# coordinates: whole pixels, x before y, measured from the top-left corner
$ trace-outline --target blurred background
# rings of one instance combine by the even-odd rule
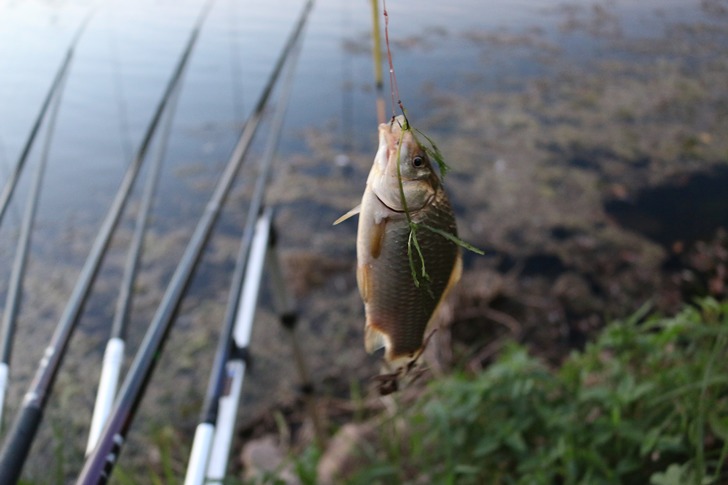
[[[553,366],[587,343],[609,320],[631,314],[646,303],[667,315],[697,296],[726,297],[728,251],[728,3],[722,0],[588,1],[391,0],[387,2],[391,49],[401,97],[413,125],[434,139],[452,169],[444,182],[457,213],[460,237],[487,252],[484,257],[466,252],[464,277],[446,309],[437,352],[429,357],[432,368],[480,370],[490,363],[507,341],[516,340]],[[70,67],[56,123],[32,241],[12,362],[9,417],[17,408],[128,164],[135,152],[202,7],[202,1],[5,1],[0,2],[0,181],[10,175],[50,85],[78,29],[92,11]],[[363,352],[363,309],[355,281],[355,222],[332,227],[331,222],[358,203],[377,144],[370,2],[363,0],[318,0],[307,26],[267,202],[275,208],[284,270],[302,316],[299,338],[309,359],[314,382],[332,414],[354,388],[367,389],[380,363]],[[130,353],[138,345],[216,181],[302,7],[302,0],[217,1],[205,22],[184,76],[147,237],[129,331]],[[182,476],[222,321],[232,267],[267,128],[264,124],[197,271],[120,461],[120,473],[132,481],[165,465]],[[141,187],[140,181],[121,222],[54,389],[47,416],[25,471],[31,483],[59,483],[79,470],[104,342],[108,334]],[[254,362],[240,413],[240,442],[275,426],[275,415],[300,424],[300,398],[289,345],[264,293],[251,345]],[[4,300],[31,173],[41,151],[37,142],[0,230],[0,295]],[[384,82],[388,114],[392,112],[388,83]]]

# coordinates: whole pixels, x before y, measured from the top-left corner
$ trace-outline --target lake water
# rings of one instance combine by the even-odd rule
[[[89,243],[145,130],[202,7],[202,1],[158,2],[29,2],[5,1],[0,6],[0,175],[5,178],[18,157],[53,78],[78,28],[90,14],[89,23],[79,42],[63,94],[46,173],[33,248],[50,260],[66,258],[68,250],[56,242],[70,232],[80,254]],[[617,26],[633,38],[663,35],[665,17],[687,19],[705,16],[695,1],[663,0],[656,2],[624,2],[601,15],[598,2],[573,8],[550,0],[499,1],[462,0],[455,2],[401,0],[389,2],[394,62],[403,99],[414,118],[430,109],[432,88],[444,92],[503,87],[516,75],[520,81],[548,70],[548,62],[534,63],[532,57],[523,55],[520,37],[536,31],[578,64],[609,53],[600,39],[579,29],[564,28],[570,21],[597,30]],[[186,72],[170,138],[157,209],[159,224],[193,224],[207,196],[190,187],[203,181],[211,184],[231,151],[242,123],[252,109],[303,2],[275,0],[267,2],[216,1],[205,23]],[[370,150],[375,140],[376,113],[374,108],[373,71],[369,45],[371,11],[369,1],[318,1],[310,18],[280,149],[281,155],[306,152],[301,131],[318,128],[332,133],[341,151]],[[12,254],[26,189],[45,134],[42,130],[7,218],[0,228],[0,256],[5,262]],[[484,32],[504,34],[506,44],[490,50],[472,39]],[[181,208],[169,197],[190,194]]]
[[[13,399],[16,403],[53,326],[127,166],[137,148],[201,10],[203,1],[139,0],[98,2],[71,0],[61,2],[0,0],[0,181],[4,181],[17,160],[46,93],[80,25],[89,17],[71,64],[54,133],[33,240],[19,338],[27,350],[20,356]],[[424,119],[439,133],[457,135],[451,114],[437,121],[439,100],[479,93],[520,93],[533,80],[588,71],[596,61],[629,60],[642,66],[661,66],[682,55],[689,66],[693,51],[655,56],[655,44],[669,42],[678,23],[698,25],[707,30],[724,24],[728,7],[722,0],[589,1],[572,3],[548,0],[388,0],[392,52],[401,96],[414,122]],[[150,315],[230,153],[304,4],[303,0],[271,0],[252,2],[217,0],[203,24],[183,80],[151,226],[154,241],[145,257],[145,268],[159,264],[141,286],[140,324]],[[317,0],[307,25],[278,157],[295,162],[277,169],[279,178],[297,170],[316,176],[318,185],[278,188],[278,194],[289,192],[308,223],[311,234],[296,230],[290,239],[297,250],[353,257],[353,226],[330,231],[330,221],[355,200],[367,173],[361,162],[374,154],[377,122],[370,42],[371,8],[368,0]],[[219,241],[202,276],[203,287],[191,306],[207,311],[205,326],[209,335],[186,357],[193,402],[184,416],[190,421],[204,387],[199,380],[210,360],[236,246]],[[78,351],[98,359],[120,272],[119,263],[134,215],[127,210],[115,248],[116,261],[104,270],[82,330],[93,338]],[[7,215],[0,226],[0,297],[4,298],[25,197],[46,131],[41,131]],[[498,236],[487,233],[478,215],[487,211],[486,194],[478,187],[453,198],[460,215],[469,214],[463,232],[477,244],[499,246]],[[220,234],[236,235],[246,208],[241,202],[255,174],[254,166],[242,171],[236,196],[227,207]],[[345,289],[339,310],[348,317],[361,306],[350,274],[331,285]],[[99,362],[78,358],[66,379],[75,383],[74,374]],[[719,139],[720,114],[699,128]],[[353,158],[354,172],[336,171],[342,154]],[[509,164],[497,155],[485,164],[497,172]],[[261,155],[266,126],[259,133],[251,158]],[[468,173],[453,176],[456,188],[468,182]],[[88,406],[88,392],[71,390],[75,397]],[[324,318],[324,311],[310,306],[311,316]],[[322,203],[329,187],[339,195]],[[296,159],[316,159],[294,169]],[[387,107],[391,113],[389,87],[385,78]],[[587,92],[574,106],[591,102]],[[311,141],[325,137],[324,150]],[[348,184],[348,200],[342,194],[341,184]],[[482,167],[474,162],[466,166],[477,172]],[[548,224],[534,215],[534,226]],[[188,332],[192,323],[184,321],[181,329]],[[641,52],[635,42],[651,47]],[[706,62],[723,62],[717,55]],[[469,153],[478,156],[478,144]]]
[[[139,143],[201,8],[201,2],[106,2],[94,8],[94,2],[72,1],[58,3],[5,1],[0,8],[0,170],[6,174],[17,159],[51,81],[82,21],[93,10],[88,26],[80,40],[66,86],[52,146],[39,220],[41,227],[54,221],[65,225],[71,217],[97,217]],[[186,74],[169,147],[168,166],[201,162],[218,166],[229,154],[241,124],[257,97],[300,9],[300,1],[275,0],[268,2],[216,2],[204,25]],[[428,105],[424,86],[433,85],[442,90],[466,88],[462,78],[481,74],[484,82],[498,83],[513,71],[526,75],[535,68],[514,55],[509,59],[495,59],[490,68],[481,61],[482,49],[465,39],[463,33],[500,30],[517,34],[535,28],[552,32],[556,43],[572,50],[576,61],[600,54],[600,43],[557,31],[563,21],[557,2],[543,0],[482,2],[477,0],[446,1],[390,1],[391,34],[400,89],[412,114]],[[283,138],[282,152],[305,149],[297,134],[304,128],[331,126],[342,133],[341,143],[361,148],[372,143],[376,123],[372,89],[372,65],[367,42],[370,20],[369,1],[318,1],[311,16]],[[650,1],[625,6],[626,28],[647,36],[662,26]],[[672,15],[695,11],[693,2],[667,1],[657,2]],[[18,208],[22,193],[14,198]]]

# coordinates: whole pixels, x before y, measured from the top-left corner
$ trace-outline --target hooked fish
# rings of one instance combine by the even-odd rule
[[[414,362],[422,352],[427,329],[433,320],[441,301],[460,278],[462,267],[460,252],[457,243],[442,234],[457,235],[455,217],[439,176],[435,171],[427,151],[422,147],[409,127],[404,116],[398,116],[390,122],[379,125],[379,145],[367,182],[361,204],[337,220],[334,225],[359,213],[357,244],[357,282],[365,307],[365,348],[370,353],[384,347],[386,361],[396,368]],[[418,271],[423,260],[427,278],[413,277],[411,256]],[[414,229],[422,257],[410,240]]]

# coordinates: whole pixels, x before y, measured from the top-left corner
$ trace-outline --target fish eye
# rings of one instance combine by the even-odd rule
[[[416,168],[422,167],[424,165],[424,161],[422,157],[418,156],[415,156],[412,160],[412,165]]]

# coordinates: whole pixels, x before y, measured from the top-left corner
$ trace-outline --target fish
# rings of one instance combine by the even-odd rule
[[[357,283],[365,309],[364,347],[370,354],[384,347],[384,360],[395,369],[407,368],[420,356],[427,342],[426,333],[433,324],[439,306],[461,277],[462,261],[459,247],[456,243],[457,231],[455,216],[439,175],[428,153],[419,142],[404,116],[400,116],[378,126],[379,144],[360,204],[333,223],[337,224],[358,214],[357,249]],[[419,251],[412,245],[412,230],[416,235]],[[427,278],[423,277],[420,271],[423,260]]]

